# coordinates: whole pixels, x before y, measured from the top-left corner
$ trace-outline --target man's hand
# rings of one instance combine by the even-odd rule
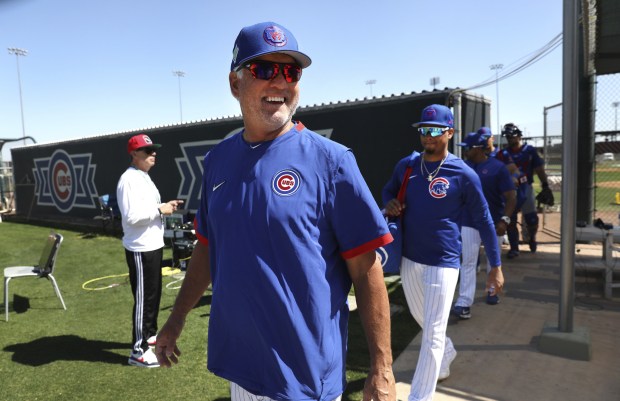
[[[495,229],[497,237],[498,236],[502,236],[506,234],[507,227],[508,225],[502,219],[495,224]],[[499,243],[501,249],[501,242],[500,244]]]
[[[387,203],[385,207],[385,214],[386,216],[393,217],[400,216],[401,212],[404,210],[405,206],[398,201],[398,199],[394,198]]]
[[[363,401],[392,401],[396,400],[396,395],[395,380],[392,369],[386,369],[382,372],[376,371],[371,371],[366,379],[363,392]]]
[[[486,285],[485,292],[490,293],[491,296],[503,293],[504,279],[503,274],[500,266],[498,267],[492,268],[488,275]]]
[[[168,202],[160,205],[159,208],[160,213],[164,215],[169,215],[176,211],[184,202],[183,200],[172,200]]]
[[[171,315],[157,335],[157,340],[155,354],[160,365],[164,367],[170,367],[174,364],[178,364],[178,358],[181,354],[181,350],[177,347],[176,342],[180,335],[184,325],[184,320],[174,319]]]

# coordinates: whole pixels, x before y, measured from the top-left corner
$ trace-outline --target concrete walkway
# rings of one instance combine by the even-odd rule
[[[451,366],[451,376],[438,384],[435,401],[462,400],[472,401],[487,400],[516,401],[532,400],[593,401],[620,401],[620,291],[615,288],[612,301],[603,299],[602,270],[591,267],[597,265],[601,254],[600,245],[577,245],[575,291],[573,315],[573,329],[585,328],[591,339],[591,361],[581,361],[543,353],[538,350],[539,338],[546,323],[556,328],[559,324],[560,240],[542,236],[538,252],[532,255],[523,244],[521,255],[513,260],[504,259],[505,291],[499,305],[491,306],[484,302],[484,274],[479,273],[477,297],[472,308],[472,318],[468,320],[451,319],[447,332],[459,354]],[[395,360],[394,368],[397,384],[397,400],[407,400],[419,352],[420,334]],[[620,257],[615,254],[619,267],[620,272]]]

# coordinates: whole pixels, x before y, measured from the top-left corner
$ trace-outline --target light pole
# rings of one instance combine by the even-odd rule
[[[618,107],[620,107],[620,102],[617,101],[612,103],[612,107],[614,107],[615,111],[615,117],[614,130],[617,131],[618,131]]]
[[[497,134],[497,146],[501,148],[501,126],[499,116],[499,95],[498,78],[499,70],[500,70],[505,66],[502,64],[494,64],[489,67],[490,69],[495,71],[496,75],[496,104],[497,126],[498,127]]]
[[[179,98],[180,116],[180,120],[182,124],[183,122],[182,109],[182,105],[181,86],[181,82],[180,78],[185,76],[185,72],[180,70],[175,70],[172,74],[178,77],[178,84]]]
[[[440,80],[440,78],[438,77],[433,77],[430,79],[430,83],[433,87],[433,91],[434,90],[436,89],[436,85],[439,84]]]
[[[366,85],[369,85],[370,89],[370,96],[372,99],[372,85],[374,85],[377,81],[375,79],[371,79],[366,81],[365,80]]]
[[[23,105],[22,94],[21,80],[19,64],[19,56],[27,56],[28,51],[23,49],[17,48],[8,48],[9,54],[13,54],[16,56],[16,60],[18,80],[19,91],[20,101],[21,119],[22,125],[22,132],[23,144],[26,145],[26,137],[24,119]]]

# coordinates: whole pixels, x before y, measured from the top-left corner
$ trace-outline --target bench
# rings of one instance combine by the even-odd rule
[[[612,292],[613,288],[620,288],[620,282],[614,282],[613,277],[615,265],[613,251],[620,252],[620,246],[614,245],[620,242],[620,227],[616,227],[612,229],[606,229],[597,227],[590,225],[583,227],[576,227],[575,237],[575,241],[590,242],[594,241],[602,243],[602,259],[605,270],[604,275],[605,286],[604,293],[604,297],[608,299],[612,299]]]

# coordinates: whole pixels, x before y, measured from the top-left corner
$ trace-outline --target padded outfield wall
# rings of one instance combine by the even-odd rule
[[[75,219],[90,219],[99,214],[97,198],[102,194],[115,194],[117,180],[129,164],[130,159],[126,151],[126,144],[130,136],[145,132],[155,142],[163,145],[157,153],[157,164],[148,172],[159,189],[163,200],[182,199],[186,201],[186,208],[193,212],[197,208],[202,174],[202,159],[209,150],[227,136],[242,129],[241,117],[227,118],[153,128],[54,143],[27,146],[12,149],[16,195],[16,213],[27,218],[64,221]],[[298,108],[295,118],[310,129],[352,149],[361,170],[378,204],[382,187],[389,178],[397,161],[409,154],[413,149],[421,150],[419,136],[411,125],[418,120],[423,108],[432,103],[446,104],[452,90],[447,89],[442,91],[424,92],[303,107]],[[462,135],[489,123],[490,105],[488,99],[465,93],[460,98],[460,123],[457,127],[456,143]]]

